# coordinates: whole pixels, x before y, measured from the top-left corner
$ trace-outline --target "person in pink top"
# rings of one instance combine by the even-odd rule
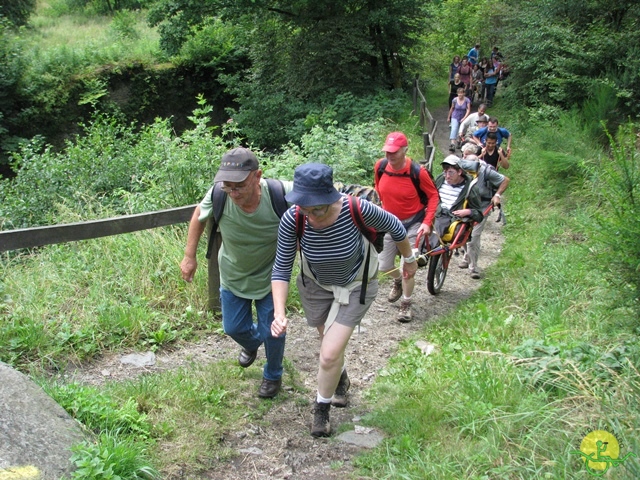
[[[401,132],[392,132],[387,137],[382,149],[386,156],[376,162],[374,170],[375,187],[381,200],[383,209],[393,214],[401,221],[407,232],[407,236],[413,248],[419,235],[423,238],[427,238],[432,229],[435,214],[439,201],[439,196],[432,179],[428,172],[406,155],[408,148],[408,138]],[[393,280],[393,286],[387,300],[393,303],[402,298],[396,321],[406,323],[412,320],[411,298],[415,283],[415,278],[403,278],[399,269],[395,269],[395,259],[399,252],[391,236],[387,233],[384,240],[384,249],[379,255],[379,270],[387,273]],[[411,258],[403,258],[404,262],[411,262]]]
[[[462,59],[459,69],[458,67],[458,74],[460,75],[460,79],[465,85],[466,90],[464,95],[471,99],[471,94],[473,66],[469,62],[466,56]]]

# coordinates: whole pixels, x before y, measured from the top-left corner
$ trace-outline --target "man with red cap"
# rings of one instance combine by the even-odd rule
[[[438,192],[429,173],[417,163],[407,157],[408,143],[406,135],[401,132],[392,132],[387,137],[382,149],[386,155],[377,161],[374,168],[375,186],[384,209],[399,218],[405,228],[410,242],[414,247],[417,238],[427,238],[431,232],[436,210],[439,203]],[[403,279],[400,270],[395,268],[395,259],[399,251],[388,233],[385,238],[383,251],[379,254],[379,270],[387,273],[393,278],[393,285],[387,301],[394,303],[402,297],[399,313],[396,318],[399,322],[406,323],[412,320],[411,298],[415,284],[414,278]],[[402,260],[409,262],[413,261],[413,256]]]

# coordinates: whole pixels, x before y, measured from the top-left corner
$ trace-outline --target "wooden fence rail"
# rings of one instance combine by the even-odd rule
[[[31,248],[54,244],[84,240],[116,235],[188,222],[192,217],[196,204],[187,206],[159,211],[85,222],[4,231],[0,231],[0,252],[25,248]],[[213,255],[208,262],[208,308],[218,312],[220,308],[219,297],[219,268],[217,256]],[[210,235],[211,221],[206,228]],[[217,234],[216,241],[220,241]]]
[[[19,249],[104,237],[176,224],[189,221],[196,205],[188,206],[159,211],[85,222],[4,231],[0,231],[0,252]]]
[[[426,100],[419,86],[419,80],[416,75],[413,86],[413,111],[419,113],[420,124],[423,134],[424,162],[427,169],[432,173],[432,168],[435,151],[435,147],[433,139],[436,131],[438,122],[433,117],[427,107]]]

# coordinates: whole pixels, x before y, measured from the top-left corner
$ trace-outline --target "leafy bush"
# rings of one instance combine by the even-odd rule
[[[199,201],[210,185],[215,174],[217,162],[230,145],[220,137],[212,137],[207,115],[210,111],[201,97],[202,107],[196,110],[191,118],[196,124],[194,129],[185,131],[181,137],[175,137],[167,120],[159,120],[137,132],[134,125],[124,125],[118,116],[96,114],[90,123],[82,126],[85,133],[74,142],[68,142],[65,152],[55,153],[38,138],[25,145],[14,156],[14,168],[18,172],[16,178],[0,180],[0,220],[5,228],[23,228],[54,223],[61,205],[76,212],[90,211],[86,206],[87,197],[98,199],[102,207],[113,210],[117,214],[136,213],[192,204]]]
[[[637,144],[638,126],[629,122],[619,128],[616,138],[609,135],[611,146],[611,156],[602,156],[592,163],[587,164],[591,177],[590,190],[598,207],[593,213],[595,221],[593,235],[599,246],[596,252],[606,266],[611,279],[623,295],[628,295],[640,310],[640,155]]]
[[[335,121],[325,126],[315,125],[308,134],[303,135],[298,146],[290,143],[284,152],[267,161],[264,170],[266,176],[278,178],[292,178],[293,171],[298,164],[313,162],[323,163],[331,166],[334,171],[334,180],[348,184],[352,184],[373,185],[373,166],[376,159],[382,156],[380,149],[386,132],[384,122],[380,121],[361,124],[349,124],[340,128]]]
[[[131,480],[144,479],[151,480],[160,478],[159,473],[149,465],[145,447],[128,439],[122,439],[110,434],[101,434],[95,444],[85,443],[72,447],[73,454],[70,461],[76,466],[76,470],[72,473],[71,478],[79,480]]]
[[[136,401],[132,398],[126,399],[120,402],[112,399],[93,387],[88,387],[73,383],[65,385],[54,383],[42,385],[45,391],[72,416],[94,432],[107,431],[116,432],[120,435],[144,438],[150,438],[152,427],[145,414],[138,412]]]
[[[5,0],[0,5],[0,17],[5,17],[15,25],[18,26],[25,25],[28,21],[29,18],[36,8],[36,0]]]

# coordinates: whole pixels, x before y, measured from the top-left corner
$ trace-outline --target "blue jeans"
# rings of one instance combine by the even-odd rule
[[[497,83],[495,84],[486,84],[486,94],[487,102],[492,103],[495,94]]]
[[[461,121],[452,117],[451,119],[450,140],[453,140],[452,141],[456,139],[458,135],[460,125]]]
[[[258,350],[259,346],[264,343],[266,360],[263,370],[263,377],[268,380],[279,380],[283,372],[282,364],[285,344],[285,335],[276,338],[271,335],[271,324],[274,318],[274,310],[272,294],[270,293],[262,299],[254,300],[238,297],[226,289],[220,287],[220,294],[224,331],[246,350],[252,352]],[[255,300],[257,314],[257,324],[253,323],[252,305]]]

